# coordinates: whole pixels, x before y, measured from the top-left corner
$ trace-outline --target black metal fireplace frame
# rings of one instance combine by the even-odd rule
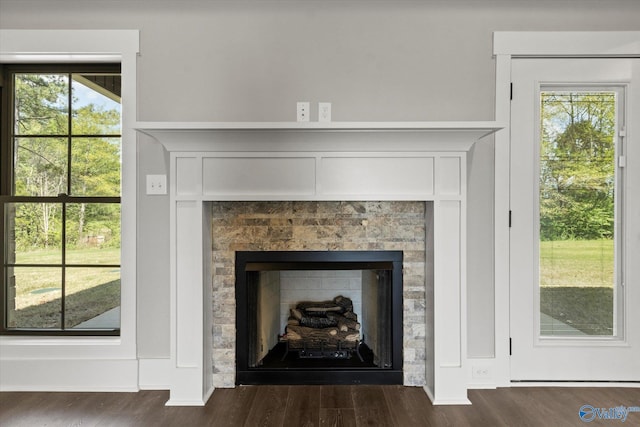
[[[403,256],[402,251],[237,251],[236,256],[236,281],[235,285],[236,299],[236,384],[403,384],[403,278],[402,274]],[[248,293],[247,264],[254,266],[262,263],[260,268],[276,270],[308,270],[383,269],[391,271],[391,303],[393,308],[391,312],[391,366],[386,368],[333,368],[277,369],[253,368],[249,366],[248,357],[249,341],[247,332],[248,314]]]

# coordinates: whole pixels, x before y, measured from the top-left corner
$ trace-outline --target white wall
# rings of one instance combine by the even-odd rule
[[[229,121],[285,121],[295,119],[295,101],[310,100],[314,119],[318,100],[333,102],[333,120],[493,120],[494,111],[494,61],[491,55],[493,30],[640,30],[640,2],[633,0],[424,0],[420,1],[368,0],[238,0],[234,1],[210,0],[0,0],[0,28],[88,28],[141,29],[141,41],[138,68],[138,120]],[[469,170],[469,356],[488,357],[494,355],[493,328],[493,300],[492,217],[492,145],[490,141],[475,146]],[[140,358],[169,357],[168,320],[168,197],[139,195],[138,333]],[[139,147],[139,176],[168,171],[162,148],[142,137]]]

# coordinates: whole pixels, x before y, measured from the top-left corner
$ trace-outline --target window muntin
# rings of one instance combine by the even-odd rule
[[[3,115],[3,124],[12,130],[3,134],[3,176],[2,195],[3,275],[2,332],[7,333],[34,334],[107,335],[119,334],[120,276],[120,231],[121,137],[120,76],[119,65],[63,66],[7,66],[3,71],[6,86],[3,91]]]

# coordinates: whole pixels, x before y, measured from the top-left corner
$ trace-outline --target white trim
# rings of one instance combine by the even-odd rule
[[[492,121],[410,121],[366,122],[337,122],[332,122],[140,122],[136,123],[136,128],[143,132],[150,131],[204,131],[227,130],[338,130],[379,131],[388,130],[392,131],[411,130],[429,130],[433,131],[440,130],[449,131],[453,129],[460,130],[479,131],[486,130],[485,135],[493,132],[498,125]]]
[[[590,387],[609,388],[613,387],[628,388],[640,388],[640,382],[611,382],[605,381],[607,382],[512,382],[511,387]]]
[[[13,62],[22,61],[37,62],[54,61],[58,62],[72,60],[76,62],[85,61],[93,59],[102,62],[115,60],[119,61],[129,54],[137,54],[139,50],[139,30],[16,30],[2,29],[0,33],[0,62]]]
[[[0,389],[5,390],[25,390],[130,391],[138,389],[138,364],[136,350],[136,196],[137,166],[136,133],[132,126],[136,121],[136,62],[139,49],[139,30],[0,30],[0,62],[58,62],[63,63],[83,61],[103,62],[116,60],[121,63],[123,104],[122,109],[122,199],[121,333],[121,337],[50,337],[0,336]]]
[[[505,124],[494,122],[337,122],[325,123],[309,122],[305,123],[289,122],[140,122],[135,124],[135,129],[160,141],[168,151],[192,152],[205,152],[213,150],[220,152],[293,152],[332,151],[344,153],[351,151],[382,152],[429,151],[468,151],[474,142],[502,128]],[[392,137],[394,144],[389,144]]]
[[[509,259],[509,214],[510,204],[509,200],[510,188],[510,130],[507,126],[495,134],[494,145],[494,234],[494,263],[495,350],[495,363],[493,371],[493,376],[496,386],[508,386],[510,378],[509,343],[509,263],[504,261]],[[510,67],[511,58],[507,55],[499,55],[496,59],[496,119],[508,124],[510,120]]]
[[[170,376],[171,370],[171,359],[167,358],[161,359],[139,359],[139,388],[142,390],[167,390],[170,388],[171,380]]]
[[[640,56],[640,31],[603,31],[597,32],[585,31],[570,32],[494,32],[494,44],[493,51],[494,55],[527,56],[559,56],[563,57],[578,56],[619,56],[623,57]]]
[[[58,359],[48,358],[50,359],[38,358],[40,359],[2,360],[2,367],[0,371],[0,391],[66,391],[89,392],[105,391],[116,392],[133,392],[138,390],[138,383],[137,379],[138,365],[137,360],[127,359],[80,359],[74,358]]]
[[[494,377],[497,386],[516,386],[524,383],[511,383],[509,348],[509,291],[509,241],[508,218],[509,204],[510,118],[510,103],[511,63],[513,57],[573,57],[577,56],[600,57],[640,57],[640,31],[609,31],[605,32],[587,31],[578,32],[494,32],[494,45],[493,50],[496,60],[496,94],[495,117],[496,121],[507,124],[504,129],[495,134],[495,196],[494,205],[495,295],[495,336],[496,348]],[[548,383],[557,386],[586,386],[592,383]],[[547,383],[526,383],[530,385],[543,386]],[[614,383],[604,383],[610,386]]]

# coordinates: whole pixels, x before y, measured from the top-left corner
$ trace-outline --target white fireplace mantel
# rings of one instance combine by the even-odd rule
[[[227,149],[242,151],[247,149],[247,135],[259,135],[259,145],[250,144],[248,150],[299,151],[317,150],[319,141],[324,149],[343,151],[350,149],[372,151],[378,146],[396,151],[413,148],[432,151],[467,151],[475,141],[504,127],[492,121],[428,122],[405,122],[137,122],[136,129],[158,140],[170,151],[207,151],[216,143],[221,151]],[[388,139],[378,137],[373,140],[357,136],[362,135],[402,135],[401,142],[397,141],[390,148]],[[215,136],[234,134],[243,136],[226,140],[230,145],[225,146],[224,141]],[[410,136],[420,134],[419,141]],[[367,146],[358,148],[358,144],[363,142]],[[377,141],[382,139],[386,141],[380,145]],[[301,134],[306,135],[304,140],[300,139]],[[327,134],[333,134],[331,138],[327,138]],[[277,138],[268,137],[277,134]]]
[[[504,126],[493,121],[415,121],[363,122],[183,122],[149,121],[147,122],[137,122],[135,128],[145,133],[166,132],[216,131],[223,130],[301,130],[308,131],[312,130],[323,131],[331,130],[346,131],[403,131],[412,130],[425,132],[442,131],[448,132],[477,131],[484,135],[492,133],[504,127]]]
[[[203,211],[204,203],[223,200],[282,201],[292,200],[337,201],[360,200],[408,200],[433,202],[433,247],[424,250],[433,252],[433,283],[427,285],[427,297],[433,300],[433,313],[427,313],[427,331],[426,392],[435,404],[467,404],[466,264],[467,152],[475,142],[504,127],[495,122],[232,122],[137,122],[136,129],[160,142],[170,153],[169,190],[170,200],[171,342],[170,405],[204,405],[214,389],[211,320],[210,222]]]

